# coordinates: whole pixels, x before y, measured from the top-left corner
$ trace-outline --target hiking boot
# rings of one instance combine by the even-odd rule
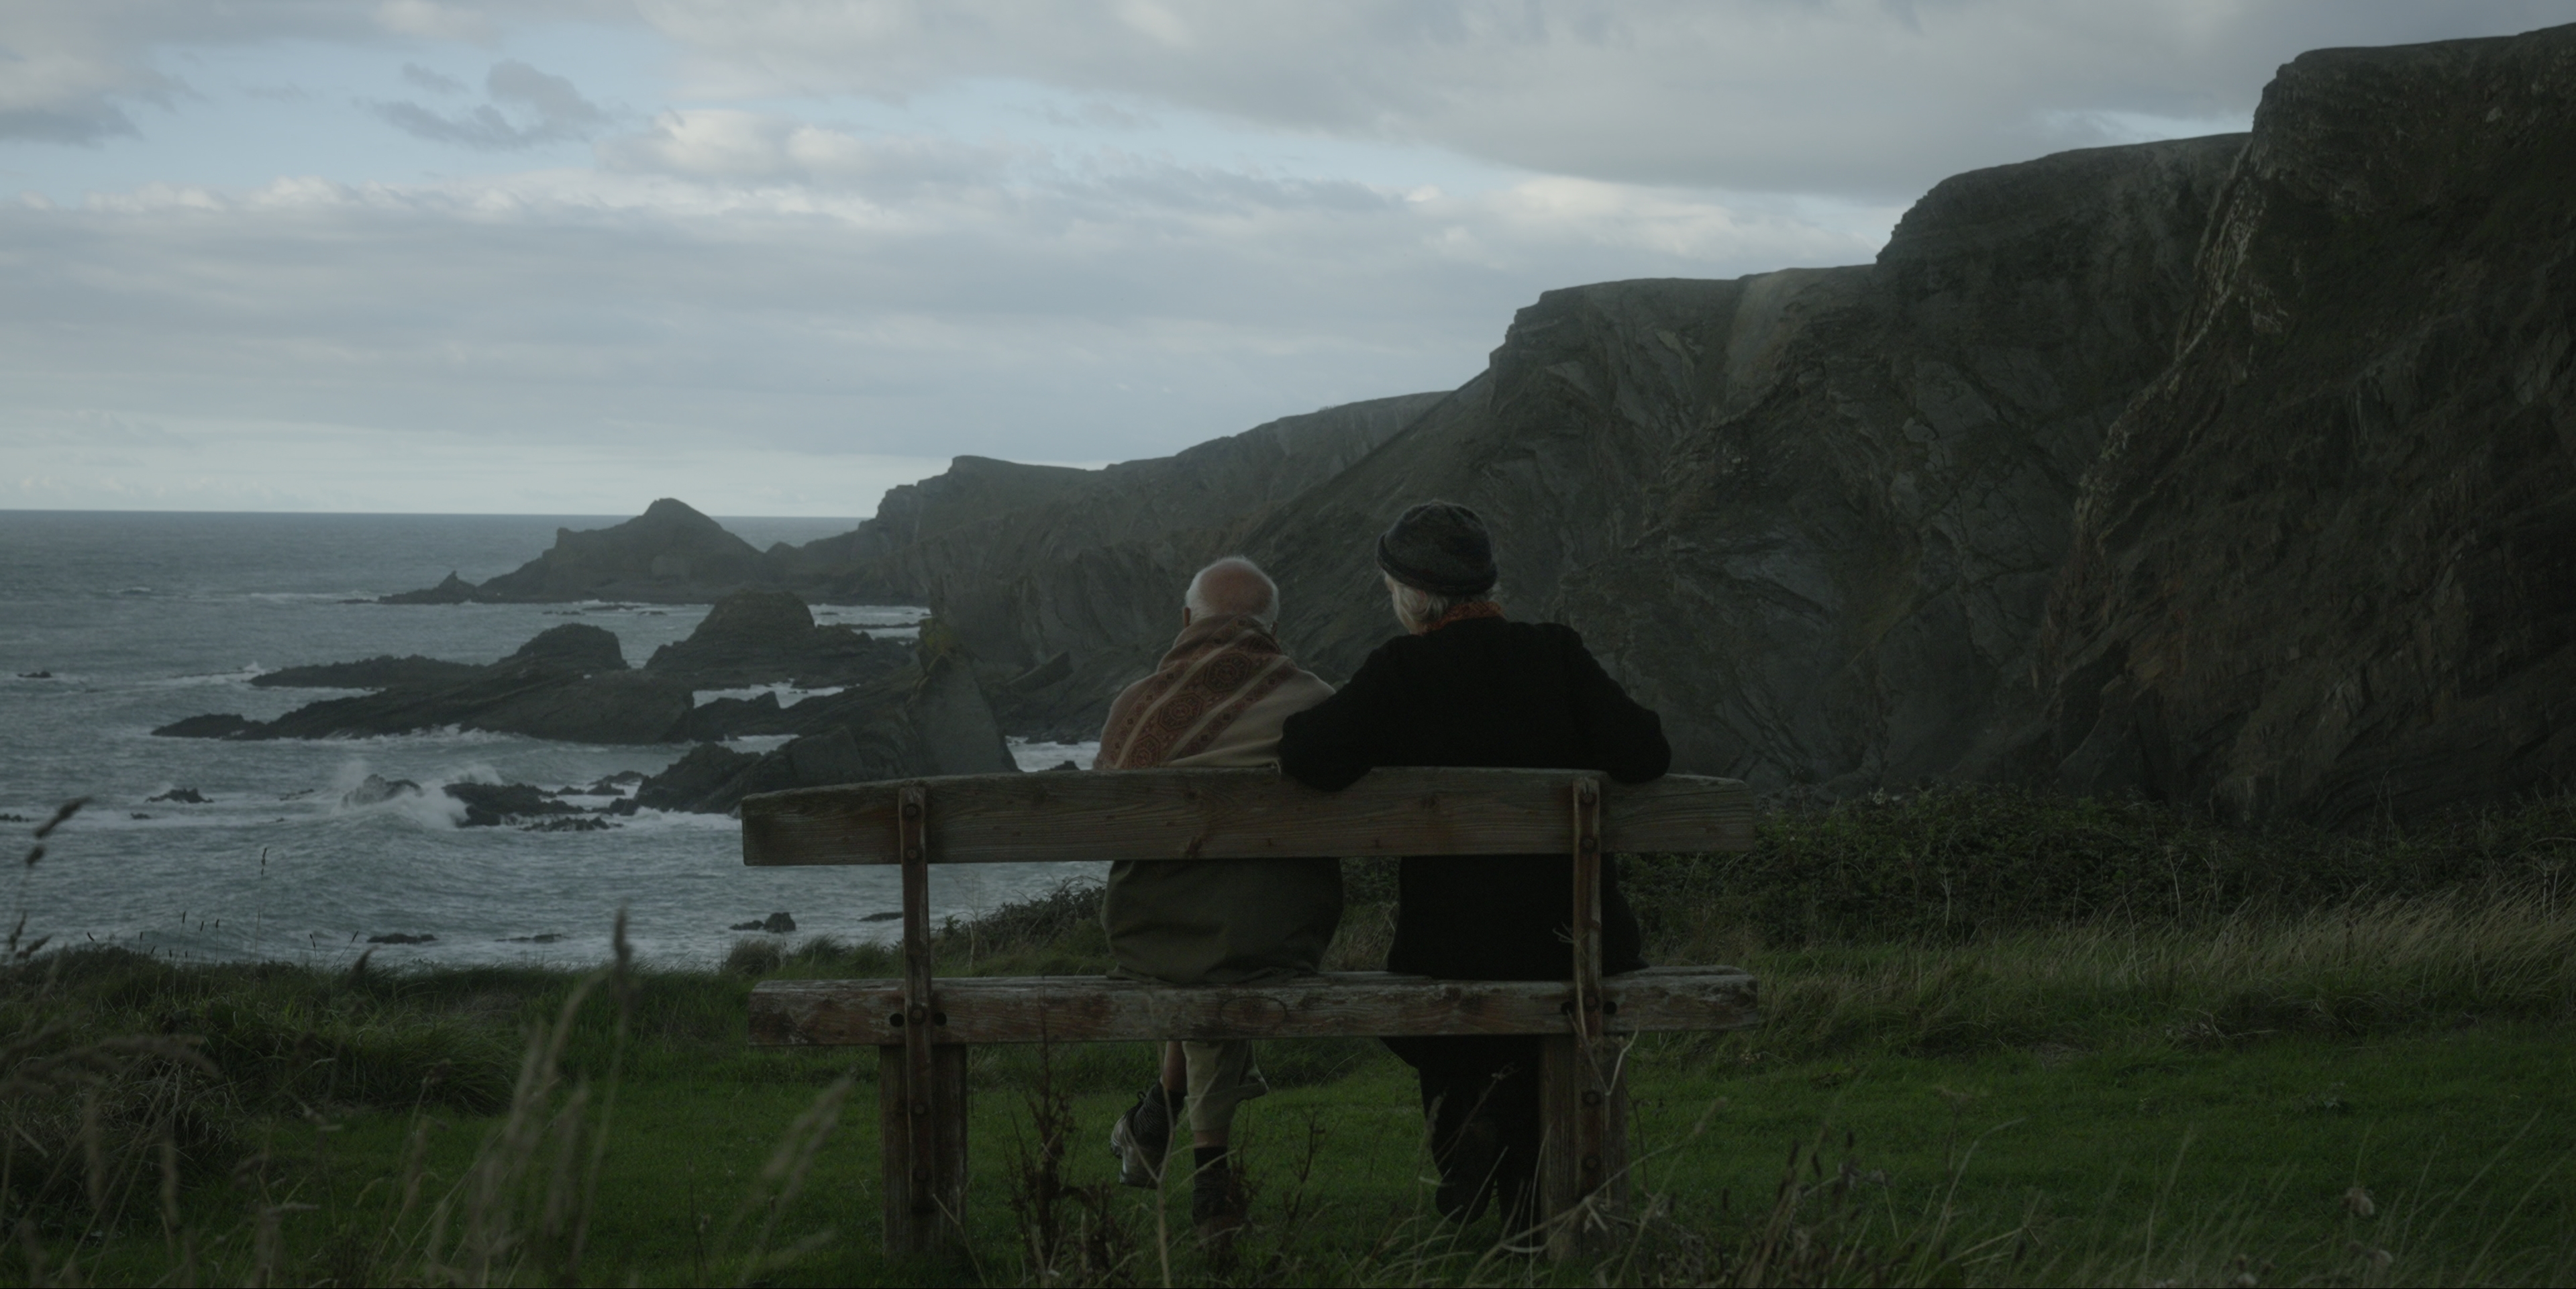
[[[1113,1125],[1109,1144],[1120,1162],[1119,1179],[1122,1185],[1151,1189],[1159,1185],[1164,1162],[1170,1148],[1175,1115],[1167,1091],[1158,1081],[1139,1094],[1138,1099]]]
[[[1246,1201],[1230,1160],[1220,1158],[1196,1169],[1193,1177],[1191,1213],[1196,1232],[1204,1240],[1219,1241],[1227,1239],[1246,1222]]]

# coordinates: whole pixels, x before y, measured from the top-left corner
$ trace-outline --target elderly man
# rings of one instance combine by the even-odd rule
[[[1275,763],[1282,724],[1288,717],[1330,697],[1333,689],[1283,654],[1273,634],[1278,612],[1277,586],[1249,560],[1228,557],[1200,570],[1188,588],[1179,636],[1154,673],[1124,689],[1109,710],[1096,769],[1248,767]],[[1224,984],[1316,971],[1343,909],[1339,867],[1333,858],[1255,861],[1130,861],[1113,864],[1104,898],[1104,923],[1119,974],[1174,984]],[[1226,1152],[1231,1119],[1242,1102],[1267,1093],[1249,1041],[1168,1043],[1159,1078],[1119,1120],[1110,1137],[1127,1185],[1155,1186],[1184,1104],[1194,1149],[1192,1216],[1203,1233],[1214,1234],[1240,1224],[1242,1202]]]
[[[1339,791],[1380,765],[1559,768],[1603,771],[1623,783],[1650,780],[1666,772],[1671,757],[1656,714],[1631,700],[1565,625],[1508,621],[1494,598],[1497,575],[1490,536],[1480,517],[1465,507],[1436,501],[1410,508],[1379,540],[1375,554],[1405,634],[1380,646],[1334,697],[1287,720],[1279,747],[1282,771],[1314,787]],[[1386,967],[1391,971],[1470,979],[1569,979],[1572,861],[1561,853],[1502,857],[1407,857],[1400,863],[1398,917]],[[1445,1215],[1472,1222],[1499,1192],[1513,1228],[1526,1219],[1540,1145],[1537,1039],[1528,1037],[1390,1038],[1389,1047],[1416,1069],[1441,1181],[1434,1200]],[[1616,973],[1642,968],[1637,921],[1606,867],[1602,876],[1603,970]]]

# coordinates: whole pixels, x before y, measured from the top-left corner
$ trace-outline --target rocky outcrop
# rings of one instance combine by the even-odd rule
[[[692,692],[685,683],[627,670],[615,634],[583,624],[568,624],[543,631],[509,657],[487,666],[469,668],[463,678],[394,685],[375,693],[307,704],[268,723],[228,715],[191,718],[153,731],[163,736],[238,739],[361,737],[454,727],[586,743],[633,744],[664,742],[692,709]]]
[[[763,554],[687,504],[667,498],[656,501],[638,518],[598,530],[558,529],[555,546],[521,568],[474,586],[452,574],[436,588],[384,597],[384,603],[429,604],[473,602],[528,603],[610,599],[664,603],[705,603],[740,588],[765,584]]]
[[[800,735],[762,755],[704,743],[663,772],[644,781],[633,799],[639,808],[727,813],[752,793],[912,776],[1014,772],[1017,768],[971,660],[935,622],[927,626],[919,662],[872,685],[808,699],[783,709],[776,731]]]
[[[378,603],[412,605],[439,605],[468,603],[474,601],[476,590],[475,585],[462,579],[454,570],[434,587],[380,597]]]
[[[846,625],[818,626],[804,600],[786,591],[741,591],[720,599],[687,639],[657,649],[644,668],[651,674],[685,682],[702,690],[787,682],[807,689],[868,683],[900,668],[912,657],[910,643],[875,638]]]
[[[256,687],[380,689],[408,685],[430,685],[454,683],[468,678],[480,668],[475,664],[433,659],[418,655],[399,657],[381,655],[352,662],[287,667],[255,676],[250,683]]]
[[[2085,487],[2071,556],[2054,591],[2040,669],[2044,710],[1998,758],[1996,773],[2021,773],[2083,792],[2136,790],[2241,816],[2342,820],[2491,800],[2576,778],[2576,183],[2576,26],[2510,38],[2301,55],[2266,89],[2250,143],[2222,191],[2168,368],[2117,423]]]

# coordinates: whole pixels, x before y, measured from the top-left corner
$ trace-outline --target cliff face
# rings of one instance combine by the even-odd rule
[[[2020,768],[2083,792],[2132,788],[2237,813],[2337,820],[2380,808],[2405,814],[2567,781],[2576,770],[2576,184],[2576,27],[2511,38],[2302,55],[2266,90],[2249,146],[2223,189],[2169,368],[2116,424],[2084,490],[2071,557],[2052,598],[2041,669],[2047,719],[2025,739]]]
[[[1357,464],[1443,397],[1424,394],[1373,400],[1282,419],[1166,457],[1038,476],[1009,473],[1033,469],[968,458],[911,494],[895,489],[879,516],[839,542],[866,553],[863,577],[929,604],[991,680],[1002,681],[1062,659],[996,696],[1013,731],[1073,738],[1095,736],[1108,702],[1124,682],[1148,671],[1178,629],[1183,589],[1198,566],[1235,550],[1250,530]]]
[[[1552,292],[1519,314],[1486,372],[1378,453],[1260,528],[1245,544],[1284,580],[1287,642],[1328,672],[1345,673],[1393,630],[1369,542],[1406,504],[1437,495],[1475,506],[1497,529],[1505,603],[1513,614],[1573,624],[1634,693],[1663,712],[1681,770],[1744,777],[1758,784],[1903,782],[1953,768],[2014,668],[2025,668],[2052,572],[2065,549],[2077,485],[2111,419],[2161,365],[2211,198],[2243,139],[2228,137],[2071,153],[1949,179],[1915,205],[1875,265],[1766,274],[1733,281],[1634,281]]]

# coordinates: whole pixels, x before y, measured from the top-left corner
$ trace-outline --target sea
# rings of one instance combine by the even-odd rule
[[[488,663],[547,628],[574,620],[614,631],[631,666],[691,632],[707,607],[624,604],[393,606],[375,597],[434,584],[452,570],[475,582],[518,567],[553,543],[557,528],[600,528],[622,517],[0,511],[0,855],[16,870],[0,878],[17,944],[114,944],[180,961],[282,960],[334,967],[373,950],[373,964],[529,963],[578,968],[605,960],[620,911],[637,954],[667,967],[711,966],[749,934],[736,926],[787,912],[796,931],[773,939],[883,942],[899,935],[897,872],[878,867],[745,868],[737,822],[727,816],[641,811],[605,831],[547,833],[462,825],[462,810],[437,788],[453,782],[519,782],[555,789],[666,767],[685,746],[599,747],[450,729],[396,737],[228,742],[153,737],[149,730],[190,715],[230,712],[261,720],[346,691],[252,687],[251,678],[278,667],[396,654]],[[932,871],[933,918],[965,917],[1099,874],[1079,865],[978,865]],[[908,640],[926,611],[918,606],[816,604],[817,619]],[[758,547],[847,532],[853,520],[730,518],[720,522]],[[1089,763],[1096,746],[1016,742],[1013,752],[1026,768]],[[416,781],[428,792],[363,806],[344,799],[370,775]],[[27,862],[33,830],[67,801],[88,800]],[[739,740],[754,751],[783,739]]]

